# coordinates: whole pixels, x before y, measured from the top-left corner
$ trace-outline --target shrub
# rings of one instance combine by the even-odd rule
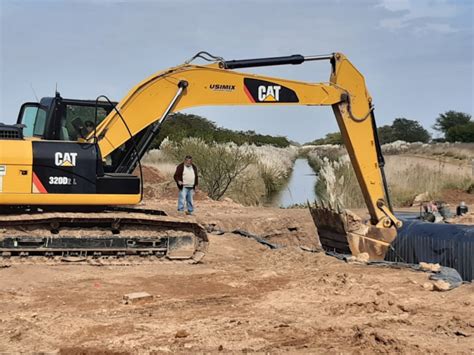
[[[201,187],[212,199],[220,199],[225,195],[238,202],[248,205],[256,205],[265,202],[270,195],[280,190],[286,183],[291,173],[294,161],[298,155],[298,148],[292,146],[285,148],[280,148],[268,145],[259,146],[244,144],[240,146],[232,143],[208,143],[198,138],[185,138],[178,143],[165,139],[161,146],[161,150],[151,150],[146,156],[144,162],[153,164],[159,168],[173,166],[182,161],[185,155],[192,155],[193,159],[199,170]]]
[[[474,143],[474,121],[472,121],[465,124],[456,126],[449,128],[447,132],[446,133],[446,140],[450,142],[470,142]]]
[[[404,118],[396,118],[391,125],[387,125],[383,126],[378,129],[379,137],[381,143],[388,143],[393,142],[399,140],[410,142],[428,142],[431,137],[428,131],[422,127],[420,123],[417,121]]]
[[[162,150],[168,155],[174,158],[176,162],[183,160],[186,155],[192,155],[195,163],[199,168],[199,172],[201,180],[201,188],[207,192],[210,198],[217,200],[221,199],[234,181],[251,164],[255,162],[255,155],[247,149],[233,145],[206,144],[203,140],[196,138],[187,138],[178,143],[166,141],[162,146]]]
[[[328,133],[324,138],[317,139],[310,143],[308,144],[317,145],[336,145],[343,144],[342,140],[342,136],[340,132],[336,132],[332,133]]]
[[[227,195],[233,200],[244,205],[253,206],[262,204],[266,200],[266,196],[268,188],[266,187],[265,182],[260,173],[258,166],[255,164],[251,164],[234,182],[230,187]]]
[[[471,119],[471,115],[466,113],[451,110],[446,112],[439,115],[433,128],[447,135],[449,130],[454,127],[464,125],[469,123]]]

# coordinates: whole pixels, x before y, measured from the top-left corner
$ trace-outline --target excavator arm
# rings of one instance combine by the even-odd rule
[[[98,141],[103,159],[127,141],[143,132],[141,140],[135,143],[135,147],[118,167],[118,172],[130,172],[136,165],[137,161],[146,151],[159,130],[159,126],[163,123],[171,112],[197,106],[226,105],[286,105],[331,106],[333,110],[371,217],[370,224],[372,238],[365,233],[364,241],[382,240],[381,245],[388,244],[396,237],[395,229],[402,224],[392,213],[383,170],[384,163],[378,140],[372,102],[363,76],[342,53],[336,53],[329,55],[305,57],[299,55],[282,57],[226,61],[218,57],[209,65],[196,65],[188,63],[154,74],[137,85],[127,94],[97,128],[94,137]],[[329,60],[331,65],[330,83],[311,83],[237,72],[233,69],[290,64],[298,64],[317,60]]]

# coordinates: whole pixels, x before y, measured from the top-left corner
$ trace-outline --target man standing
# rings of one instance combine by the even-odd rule
[[[192,157],[188,155],[185,157],[184,162],[178,165],[174,174],[174,178],[180,191],[178,197],[178,211],[180,212],[184,211],[184,204],[186,200],[187,209],[186,214],[190,215],[194,212],[193,200],[193,196],[196,188],[198,184],[198,171],[196,166],[192,162]]]

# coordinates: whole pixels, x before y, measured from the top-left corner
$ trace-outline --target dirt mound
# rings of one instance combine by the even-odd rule
[[[416,351],[419,348],[416,346],[410,346],[407,342],[401,341],[393,337],[389,332],[373,328],[372,326],[368,325],[359,326],[357,325],[353,327],[354,333],[350,342],[354,349],[379,353],[383,352],[386,353],[395,353]]]
[[[144,199],[153,199],[162,196],[170,182],[165,177],[159,170],[151,166],[142,165],[143,183]],[[134,172],[135,175],[140,176],[140,172],[138,168]]]
[[[143,177],[145,184],[158,184],[162,183],[167,182],[167,180],[161,172],[157,169],[151,166],[143,165],[142,164],[142,169]],[[134,173],[139,175],[139,171],[134,171],[136,172]]]
[[[457,189],[448,189],[450,190],[445,190],[442,192],[442,196],[441,200],[443,200],[451,205],[454,210],[459,204],[462,201],[469,205],[474,205],[474,194],[471,194],[465,191]]]
[[[447,220],[447,223],[453,224],[457,224],[474,225],[474,212],[470,212],[466,214],[461,216],[456,216]]]
[[[317,237],[317,233],[309,212],[307,209],[288,209],[270,208],[244,207],[234,203],[226,202],[218,203],[214,206],[203,204],[197,204],[198,208],[196,214],[198,222],[207,227],[211,230],[229,232],[236,230],[244,231],[263,239],[278,246],[300,246],[316,250],[319,246],[319,241]]]

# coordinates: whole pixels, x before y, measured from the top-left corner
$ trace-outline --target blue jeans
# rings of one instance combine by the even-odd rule
[[[188,212],[192,213],[194,209],[193,205],[193,201],[194,189],[190,187],[184,187],[179,191],[178,200],[178,211],[184,211],[184,203],[186,200],[187,210]]]

